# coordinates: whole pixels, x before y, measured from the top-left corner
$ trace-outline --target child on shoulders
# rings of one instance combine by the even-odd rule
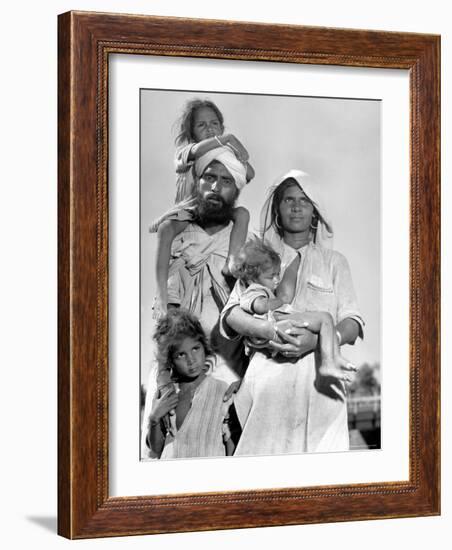
[[[195,218],[194,201],[195,192],[194,165],[197,159],[214,149],[226,147],[233,152],[246,169],[246,181],[249,182],[254,176],[254,171],[249,162],[249,154],[237,137],[229,133],[224,133],[224,117],[216,105],[210,100],[194,99],[188,102],[180,119],[180,127],[176,142],[177,147],[175,160],[176,176],[176,205],[153,223],[150,228],[150,232],[158,232],[157,270],[157,293],[154,309],[154,318],[158,319],[167,312],[167,284],[171,247],[174,240]],[[245,207],[235,207],[232,213],[233,226],[231,231],[228,257],[222,270],[223,275],[230,275],[228,268],[229,260],[240,248],[244,243],[248,232],[249,212]]]

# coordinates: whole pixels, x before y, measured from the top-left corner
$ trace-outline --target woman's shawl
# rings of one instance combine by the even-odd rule
[[[260,228],[260,236],[270,243],[278,253],[282,253],[282,240],[271,223],[271,208],[274,197],[274,193],[281,183],[287,179],[291,178],[295,180],[306,195],[311,201],[319,214],[319,220],[317,230],[314,239],[314,243],[325,248],[333,248],[333,230],[332,225],[328,218],[318,186],[313,181],[310,176],[301,170],[293,169],[283,175],[277,179],[267,192],[267,198],[261,211]]]

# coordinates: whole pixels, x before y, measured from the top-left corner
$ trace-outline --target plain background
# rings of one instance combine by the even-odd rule
[[[56,536],[56,297],[57,277],[56,245],[57,79],[57,14],[72,9],[299,24],[442,34],[442,87],[446,98],[452,71],[451,53],[452,23],[447,10],[448,3],[440,1],[400,3],[389,0],[371,3],[348,0],[310,3],[281,0],[270,5],[240,0],[214,4],[206,1],[74,1],[5,4],[2,13],[2,76],[0,109],[1,147],[0,179],[3,191],[0,209],[2,269],[0,291],[0,363],[3,373],[0,397],[2,434],[1,489],[2,546],[6,548],[59,548],[73,546],[88,548],[119,547],[156,549],[177,546],[200,549],[209,548],[287,547],[379,549],[399,545],[417,549],[433,546],[440,548],[449,547],[452,527],[450,462],[452,458],[450,438],[451,412],[449,393],[452,388],[452,378],[449,366],[452,356],[450,338],[450,288],[445,284],[443,290],[443,390],[443,478],[442,517],[404,519],[231,531],[136,537],[70,542]],[[445,156],[450,149],[450,105],[443,100],[442,114],[443,244],[443,282],[451,279],[450,245],[452,192],[447,183],[450,179],[451,160]]]

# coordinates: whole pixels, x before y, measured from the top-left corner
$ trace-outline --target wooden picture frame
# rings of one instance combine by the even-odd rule
[[[322,28],[80,12],[71,12],[59,15],[58,108],[58,207],[59,211],[58,272],[59,311],[58,316],[58,533],[69,538],[79,538],[221,529],[433,515],[440,514],[440,125],[440,37],[431,35]],[[108,80],[109,54],[122,54],[194,57],[361,67],[408,69],[410,76],[410,424],[409,481],[280,489],[136,497],[110,497],[108,487],[108,222]]]

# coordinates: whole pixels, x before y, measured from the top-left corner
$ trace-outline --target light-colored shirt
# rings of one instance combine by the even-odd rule
[[[187,160],[194,143],[190,143],[177,148],[174,161],[176,173],[176,195],[175,202],[178,203],[192,196],[194,189],[194,179],[193,170],[194,162]]]
[[[195,391],[191,406],[182,424],[178,430],[175,425],[176,414],[171,417],[173,425],[172,430],[174,436],[168,435],[160,459],[177,458],[204,457],[226,456],[223,435],[227,432],[224,424],[231,402],[223,402],[224,397],[228,384],[209,375],[202,382]]]

